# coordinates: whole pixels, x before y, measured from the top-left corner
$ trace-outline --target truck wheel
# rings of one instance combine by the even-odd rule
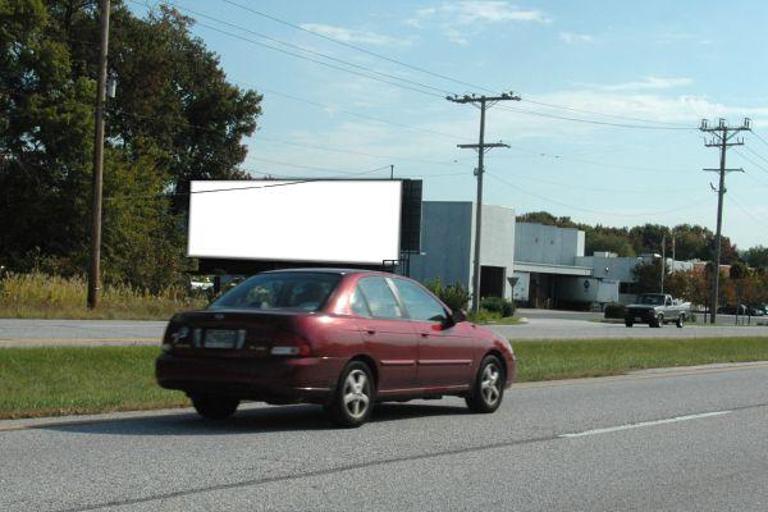
[[[629,328],[633,327],[633,321],[629,320],[625,320],[625,325],[628,329]]]
[[[664,323],[664,319],[663,315],[658,315],[655,319],[651,320],[650,326],[655,328],[659,328],[663,327]]]
[[[685,316],[681,314],[678,318],[676,322],[676,326],[679,328],[684,328]]]

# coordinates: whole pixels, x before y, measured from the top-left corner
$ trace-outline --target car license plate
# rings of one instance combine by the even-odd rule
[[[236,347],[238,336],[238,331],[234,330],[220,330],[210,329],[205,331],[204,344],[205,348],[226,349],[231,349]]]

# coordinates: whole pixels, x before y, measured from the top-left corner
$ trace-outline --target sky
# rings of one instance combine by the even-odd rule
[[[739,0],[726,2],[679,0],[631,2],[601,1],[325,1],[175,0],[171,3],[197,21],[192,31],[219,55],[228,78],[241,87],[254,89],[265,95],[258,130],[246,141],[249,151],[244,166],[256,176],[295,177],[388,177],[393,164],[395,177],[424,178],[424,199],[474,201],[476,153],[455,146],[478,142],[479,109],[447,101],[445,95],[516,93],[522,100],[500,102],[487,111],[486,141],[503,141],[511,147],[490,150],[486,155],[484,202],[516,209],[517,214],[543,210],[581,222],[617,226],[693,223],[715,229],[717,175],[701,169],[719,166],[718,149],[704,147],[708,137],[698,129],[703,118],[738,126],[751,117],[753,132],[743,132],[744,146],[729,149],[727,165],[747,172],[728,174],[723,231],[741,248],[768,244],[768,201],[768,60],[765,55],[768,2]],[[147,15],[144,2],[126,0],[136,15]]]

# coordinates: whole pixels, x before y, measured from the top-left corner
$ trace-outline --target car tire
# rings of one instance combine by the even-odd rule
[[[625,321],[625,325],[628,329],[629,328],[633,327],[634,323],[632,321],[626,320]]]
[[[658,315],[655,319],[651,320],[650,325],[652,327],[656,328],[660,328],[664,326],[664,316],[662,315]]]
[[[361,361],[353,361],[346,365],[340,376],[331,402],[324,407],[333,425],[348,428],[357,428],[367,421],[373,410],[375,395],[375,385],[371,370],[368,365]]]
[[[497,410],[501,403],[503,398],[506,377],[504,368],[499,358],[493,355],[488,355],[482,361],[478,370],[472,390],[465,400],[468,407],[473,413],[492,413]]]
[[[240,400],[233,398],[215,395],[195,395],[191,397],[193,405],[199,415],[207,419],[214,420],[222,420],[228,418],[233,415],[239,406]]]
[[[677,320],[676,323],[677,328],[682,328],[684,327],[685,319],[685,315],[680,315]]]

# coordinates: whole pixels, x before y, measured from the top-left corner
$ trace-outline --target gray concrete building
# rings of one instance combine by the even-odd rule
[[[421,254],[410,256],[410,276],[422,282],[426,282],[438,278],[445,284],[458,283],[471,291],[474,242],[474,206],[472,202],[441,201],[426,201],[422,203]],[[484,204],[481,243],[481,297],[496,296],[511,299],[512,295],[508,278],[513,276],[514,268],[515,216],[514,209]]]

